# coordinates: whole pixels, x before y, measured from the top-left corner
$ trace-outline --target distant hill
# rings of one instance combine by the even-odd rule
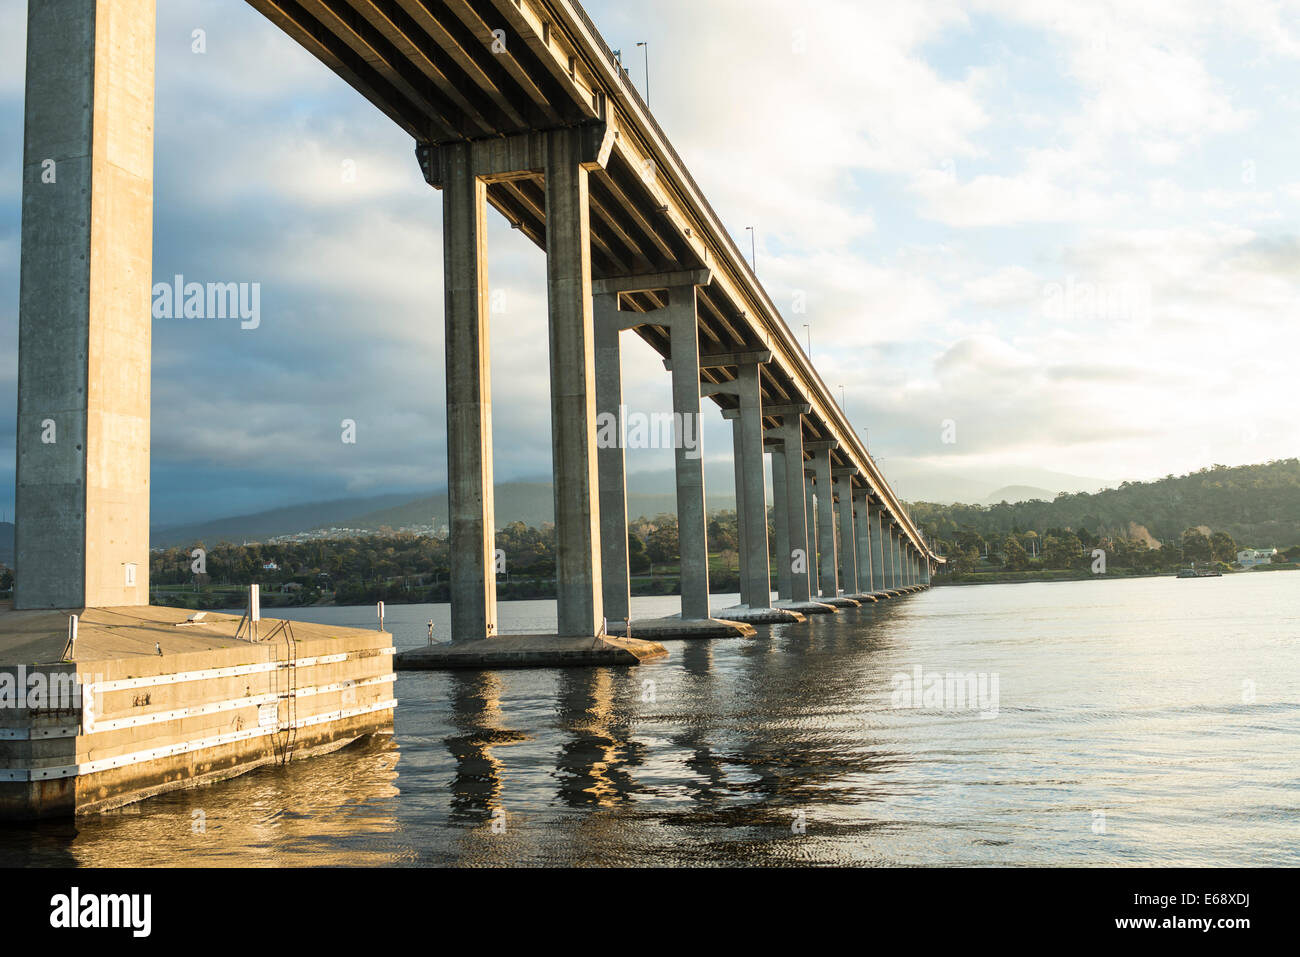
[[[370,531],[387,527],[395,529],[422,526],[442,527],[448,523],[447,494],[443,491],[433,496],[414,499],[407,493],[369,498],[347,499],[282,508],[249,515],[224,518],[194,524],[155,529],[151,536],[154,547],[186,545],[201,541],[208,543],[259,541],[334,527]],[[498,528],[519,521],[534,527],[553,521],[553,493],[550,483],[518,482],[499,485],[495,491],[495,515]],[[632,518],[676,511],[671,471],[664,476],[629,476],[628,512]],[[734,496],[729,490],[708,497],[710,511],[734,508]],[[635,491],[646,486],[670,489],[666,492]]]
[[[1256,465],[1235,467],[1217,466],[1182,476],[1169,476],[1152,482],[1130,482],[1094,493],[1061,493],[1049,501],[1022,501],[1014,504],[968,505],[911,504],[911,514],[920,524],[944,539],[966,527],[984,536],[1004,535],[1016,529],[1042,531],[1048,528],[1086,528],[1092,532],[1126,532],[1139,525],[1161,542],[1177,542],[1188,527],[1203,526],[1230,534],[1240,546],[1281,547],[1300,544],[1300,459],[1287,459]]]
[[[517,521],[535,527],[554,521],[553,489],[550,483],[533,482],[529,483],[506,483],[496,487],[494,502],[496,523],[499,528]],[[351,528],[373,530],[385,527],[398,528],[423,525],[441,526],[447,524],[448,510],[447,494],[443,492],[434,496],[404,503],[397,506],[359,515],[341,524]],[[632,490],[636,483],[629,479],[628,512],[631,518],[676,512],[676,493],[646,493]],[[719,493],[708,498],[709,511],[734,508],[734,495]]]
[[[14,525],[10,523],[0,523],[0,563],[12,567],[14,563]]]
[[[342,499],[287,507],[247,515],[216,519],[193,524],[152,529],[151,538],[154,547],[184,545],[199,541],[208,542],[228,541],[236,544],[341,524],[355,516],[409,501],[408,493],[365,498]]]
[[[1019,502],[1035,500],[1050,501],[1055,498],[1055,493],[1043,488],[1021,485],[1013,485],[1004,487],[990,494],[985,501],[985,504],[994,505],[1004,502]]]

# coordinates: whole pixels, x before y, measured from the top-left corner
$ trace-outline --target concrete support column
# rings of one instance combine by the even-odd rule
[[[787,601],[792,600],[789,522],[788,520],[789,500],[787,489],[786,455],[784,449],[773,448],[771,452],[773,493],[773,528],[774,532],[778,598]]]
[[[852,477],[852,473],[842,473],[836,479],[838,494],[838,508],[840,525],[839,548],[839,574],[841,586],[846,594],[855,595],[860,593],[857,559],[857,537],[854,516],[854,507]]]
[[[817,490],[814,472],[805,468],[804,476],[808,563],[810,580],[810,589],[814,599],[820,594],[821,574],[820,576],[819,533],[816,503]]]
[[[834,598],[839,594],[837,559],[836,529],[831,454],[829,449],[819,447],[814,456],[814,467],[816,475],[818,495],[817,502],[817,531],[819,547],[819,580],[822,593],[825,597]]]
[[[546,237],[555,510],[558,617],[558,635],[568,637],[598,634],[604,618],[597,474],[595,360],[590,253],[590,226],[588,196],[588,163],[584,162],[583,132],[579,128],[551,132],[547,137],[545,175]]]
[[[766,487],[764,464],[764,435],[759,364],[747,363],[737,366],[737,381],[740,415],[733,425],[740,437],[737,477],[738,525],[742,530],[744,548],[742,552],[742,602],[753,608],[771,608],[771,583],[769,562]]]
[[[855,544],[857,563],[857,576],[859,593],[868,594],[875,591],[873,580],[873,565],[871,553],[871,524],[869,506],[869,493],[865,490],[855,490],[854,497],[856,538]]]
[[[872,591],[887,591],[887,580],[885,564],[884,530],[883,517],[877,502],[871,501],[869,505],[870,523],[872,542]]]
[[[898,588],[898,577],[894,567],[894,537],[893,524],[882,511],[880,517],[880,532],[884,539],[883,545],[884,549],[884,577],[885,589]]]
[[[749,578],[746,572],[748,561],[748,545],[746,523],[746,506],[745,501],[746,485],[743,473],[745,467],[744,456],[743,427],[738,415],[731,419],[733,444],[733,466],[737,524],[737,537],[740,569],[739,578],[739,600],[741,605],[749,605]]]
[[[153,0],[68,0],[28,3],[19,308],[18,405],[16,445],[16,580],[15,609],[141,606],[149,602],[151,284],[152,256],[155,56],[155,5]]]
[[[593,299],[594,323],[596,402],[599,426],[597,445],[602,591],[605,616],[611,621],[620,622],[630,617],[630,578],[628,560],[628,520],[626,504],[625,449],[626,430],[621,379],[621,332],[635,321],[631,314],[621,312],[619,293],[596,294]]]
[[[903,583],[902,574],[901,545],[901,538],[899,530],[896,526],[891,526],[893,575],[894,587],[902,587]]]
[[[671,343],[672,391],[676,434],[675,445],[677,509],[681,576],[681,615],[683,619],[706,619],[710,618],[706,510],[701,433],[700,363],[696,285],[668,288],[667,320]]]
[[[790,575],[791,601],[798,603],[811,602],[811,571],[814,557],[808,553],[809,532],[805,482],[801,416],[794,414],[784,414],[779,434],[784,442],[784,467],[785,515],[787,527],[788,547],[784,556],[779,556],[778,560],[787,567]]]
[[[458,144],[441,151],[443,190],[446,388],[450,546],[450,581],[453,642],[479,640],[496,635],[497,616],[489,331],[489,289],[487,269],[485,182],[474,174],[468,144]]]

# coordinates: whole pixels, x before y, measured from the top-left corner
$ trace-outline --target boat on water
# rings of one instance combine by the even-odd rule
[[[1199,568],[1194,564],[1189,568],[1179,570],[1176,577],[1181,579],[1188,578],[1198,578],[1223,577],[1222,571],[1212,567],[1207,567]]]

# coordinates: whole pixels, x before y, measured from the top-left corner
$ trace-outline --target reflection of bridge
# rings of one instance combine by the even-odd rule
[[[669,361],[674,413],[697,436],[702,397],[711,398],[733,423],[745,614],[782,616],[771,610],[765,455],[772,455],[778,595],[787,609],[826,610],[825,603],[924,585],[937,560],[586,14],[573,0],[248,0],[414,137],[425,179],[443,192],[449,486],[452,538],[453,635],[459,641],[493,636],[497,623],[485,211],[490,203],[547,253],[559,635],[588,637],[629,614],[623,450],[598,442],[597,415],[621,407],[620,331],[632,329]],[[77,0],[29,6],[20,353],[16,607],[122,606],[148,603],[149,369],[154,20],[151,0]],[[709,619],[705,497],[699,450],[679,446],[675,455],[684,619]],[[58,421],[58,445],[42,442],[48,420]],[[57,185],[44,178],[50,159],[57,165]]]

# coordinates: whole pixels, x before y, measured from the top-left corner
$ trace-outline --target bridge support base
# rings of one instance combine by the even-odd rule
[[[434,645],[399,653],[394,661],[396,670],[417,671],[539,668],[606,666],[635,666],[644,661],[666,656],[668,652],[663,646],[651,641],[600,637],[578,638],[547,635],[501,636],[494,638]]]
[[[716,618],[684,619],[679,616],[671,616],[666,618],[635,621],[631,622],[631,632],[634,638],[652,642],[668,640],[718,639],[755,636],[757,632],[751,625],[743,622]],[[622,635],[627,625],[621,622],[609,622],[608,629],[612,635]]]

